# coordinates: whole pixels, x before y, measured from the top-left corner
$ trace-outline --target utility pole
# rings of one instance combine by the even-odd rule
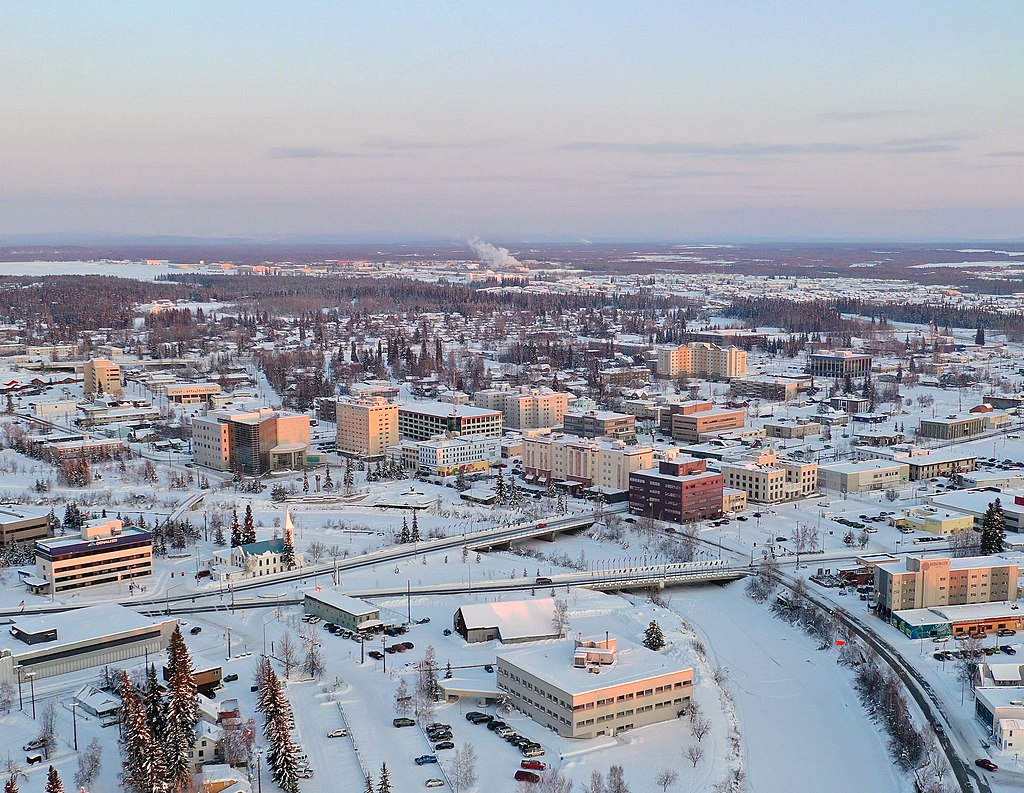
[[[230,659],[232,654],[231,643],[232,632],[232,628],[230,627],[226,628],[227,634],[227,659]]]
[[[411,614],[411,579],[407,581],[407,621],[410,625],[412,623]]]
[[[73,717],[74,750],[78,752],[77,724],[77,711],[78,701],[72,701],[71,705]]]

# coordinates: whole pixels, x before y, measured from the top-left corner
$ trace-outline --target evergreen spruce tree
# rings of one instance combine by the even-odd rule
[[[661,627],[656,621],[652,620],[646,629],[643,643],[648,649],[656,651],[662,649],[666,644]]]
[[[243,544],[240,526],[239,523],[237,509],[234,509],[231,530],[231,538],[230,540],[232,548],[237,547]]]
[[[392,789],[391,785],[389,772],[386,763],[382,763],[380,775],[380,781],[377,789],[377,793],[392,793]]]
[[[147,724],[158,745],[162,748],[166,733],[166,707],[158,678],[155,663],[148,666],[146,686],[143,696],[143,700]]]
[[[372,776],[368,775],[366,779],[366,787],[364,793],[375,793]],[[16,789],[14,793],[17,793]]]
[[[163,758],[158,745],[148,727],[143,702],[127,674],[122,672],[120,684],[122,731],[123,768],[122,781],[126,789],[140,793],[156,793],[165,789],[166,769],[163,764]]]
[[[1005,526],[1003,512],[999,498],[989,504],[984,514],[982,521],[980,543],[980,555],[990,555],[1002,553],[1005,542]]]
[[[179,627],[176,625],[171,637],[168,651],[170,674],[166,712],[166,733],[164,739],[165,762],[169,780],[175,788],[187,788],[192,779],[190,752],[195,742],[196,728],[199,721],[198,693],[194,677],[193,663]]]
[[[979,326],[977,330],[975,340],[975,344],[980,346],[985,345],[985,332],[983,326]]]
[[[257,705],[264,717],[264,735],[268,742],[269,748],[267,757],[274,781],[287,793],[297,793],[299,789],[298,782],[298,762],[295,750],[292,744],[289,723],[291,716],[291,709],[276,673],[270,665],[269,659],[262,659],[260,673],[261,687]]]
[[[503,469],[499,467],[495,487],[496,501],[498,505],[504,506],[507,498],[506,484],[504,478]]]
[[[403,515],[403,520],[402,529],[400,535],[400,542],[404,544],[410,542],[410,535],[409,531],[407,518]]]
[[[334,483],[332,478],[330,466],[328,465],[326,468],[324,481],[323,486],[323,490],[327,492],[333,491],[334,487]]]
[[[12,773],[9,778],[5,783],[4,789],[4,793],[19,793],[19,788],[16,774]],[[369,789],[370,793],[373,793],[371,786]]]
[[[290,534],[286,533],[283,539],[282,557],[282,562],[287,570],[294,570],[296,565],[296,560],[294,542]]]
[[[253,513],[251,504],[247,504],[244,516],[242,531],[243,544],[250,544],[256,542],[256,536]]]
[[[418,523],[417,510],[414,509],[413,512],[410,538],[412,542],[416,542],[420,541],[421,537],[419,530]]]
[[[44,793],[64,793],[64,787],[61,779],[56,769],[51,765],[49,768],[47,778],[44,789]]]
[[[351,492],[354,485],[354,475],[351,458],[347,458],[344,473],[343,482],[346,492]]]

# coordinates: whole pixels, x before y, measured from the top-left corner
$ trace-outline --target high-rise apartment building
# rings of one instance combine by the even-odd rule
[[[548,388],[534,389],[523,388],[516,390],[486,389],[474,393],[474,404],[478,407],[493,410],[501,410],[504,414],[504,425],[509,428],[520,429],[539,429],[561,426],[571,397],[568,393],[554,391]]]
[[[373,397],[354,400],[338,400],[336,410],[337,432],[337,449],[340,454],[372,459],[385,457],[388,447],[396,445],[399,440],[398,418],[399,406],[382,397]]]
[[[747,372],[747,351],[734,346],[724,347],[705,342],[693,342],[676,346],[658,347],[657,352],[657,372],[660,377],[677,377],[683,374],[711,379],[725,379],[745,376]]]

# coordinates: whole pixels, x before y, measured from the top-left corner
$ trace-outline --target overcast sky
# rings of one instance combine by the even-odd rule
[[[607,239],[1024,237],[1024,3],[906,2],[593,2],[268,2],[33,2],[0,4],[0,235],[61,232],[262,236],[339,234],[366,238]]]

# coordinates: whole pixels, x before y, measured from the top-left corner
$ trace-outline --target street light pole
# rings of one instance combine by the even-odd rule
[[[71,704],[73,719],[73,731],[74,749],[77,753],[78,749],[77,728],[77,710],[78,702],[74,700]]]
[[[22,666],[17,666],[18,678],[19,707],[19,711],[23,712],[24,710],[22,690]]]
[[[30,687],[32,704],[32,717],[34,721],[36,718],[36,704],[34,690],[34,679],[37,673],[33,672],[29,672],[27,675],[29,679],[30,683]]]

